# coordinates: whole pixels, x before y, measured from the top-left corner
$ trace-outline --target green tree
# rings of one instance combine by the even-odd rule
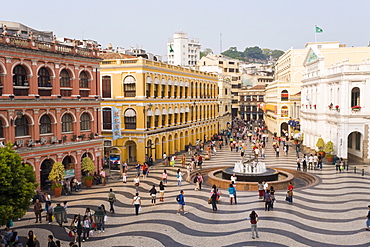
[[[30,205],[31,200],[35,194],[34,190],[36,189],[37,185],[34,171],[30,165],[22,163],[22,160],[19,154],[12,150],[11,145],[8,145],[0,149],[0,193],[1,197],[0,204],[0,225],[5,225],[11,220],[23,217]]]
[[[93,162],[90,157],[84,157],[82,160],[81,168],[82,170],[83,171],[88,173],[88,176],[90,176],[94,173],[95,169],[95,166]]]
[[[237,47],[230,47],[229,49],[221,53],[223,55],[227,56],[231,58],[238,59],[242,59],[241,52],[240,53],[237,49]]]
[[[285,53],[283,52],[285,51],[277,50],[273,50],[271,53],[271,57],[276,60]]]
[[[203,53],[201,50],[200,54],[200,58],[204,57],[202,56],[207,56],[209,54],[213,54],[213,53],[212,49],[208,48],[204,49]]]
[[[268,57],[264,54],[263,53],[261,48],[257,46],[253,47],[248,47],[244,50],[243,55],[244,53],[244,57],[248,58],[248,60],[256,61],[259,60],[266,60],[267,58]]]

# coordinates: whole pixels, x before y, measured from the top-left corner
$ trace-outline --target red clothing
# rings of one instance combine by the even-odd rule
[[[293,185],[289,185],[288,190],[288,191],[293,190]]]
[[[257,224],[257,220],[255,219],[257,219],[258,215],[256,213],[255,216],[256,218],[252,219],[251,214],[250,217],[251,217],[250,222],[252,224]]]

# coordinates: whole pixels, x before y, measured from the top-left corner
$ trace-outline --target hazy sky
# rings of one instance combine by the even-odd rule
[[[51,30],[59,37],[94,39],[105,47],[110,43],[115,47],[122,47],[126,48],[139,46],[155,54],[166,55],[166,42],[172,37],[174,32],[179,30],[188,33],[189,37],[198,38],[203,48],[210,48],[216,53],[220,53],[220,33],[222,33],[222,47],[224,51],[235,45],[240,51],[250,46],[258,46],[265,48],[286,50],[292,47],[297,48],[303,48],[306,43],[314,41],[314,28],[316,24],[325,31],[317,36],[317,41],[340,41],[348,46],[368,46],[370,39],[370,0],[364,0],[222,0],[129,0],[65,0],[61,1],[49,0],[16,0],[10,1],[0,0],[0,20],[21,22],[26,25],[39,30]]]

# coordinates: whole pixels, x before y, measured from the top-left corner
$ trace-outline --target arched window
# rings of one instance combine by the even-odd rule
[[[103,124],[103,129],[106,130],[111,130],[112,128],[112,112],[111,108],[103,108],[103,120],[102,118]]]
[[[83,113],[80,118],[80,130],[90,130],[90,115],[87,113]]]
[[[135,78],[131,76],[127,76],[124,80],[124,96],[127,97],[135,97],[136,95],[136,82]]]
[[[40,134],[51,133],[51,120],[49,116],[45,114],[45,115],[42,116],[40,120]]]
[[[39,70],[38,75],[38,86],[41,87],[51,87],[50,76],[49,71],[44,67],[43,67]]]
[[[67,70],[65,69],[63,69],[60,74],[60,87],[70,87],[70,76]]]
[[[16,86],[28,86],[27,75],[27,73],[25,69],[22,65],[18,65],[14,68],[13,75],[13,85]]]
[[[288,112],[288,107],[287,106],[283,106],[281,109],[281,117],[288,117],[289,111]]]
[[[281,101],[288,101],[289,99],[289,95],[287,90],[283,90],[281,93]]]
[[[358,87],[354,87],[351,92],[351,107],[358,106],[360,106],[360,89]]]
[[[84,71],[83,70],[80,74],[79,79],[79,87],[82,88],[88,88],[88,76],[86,72]]]
[[[127,109],[124,114],[125,128],[126,129],[136,129],[136,113],[133,109],[129,108],[131,109]]]
[[[21,118],[17,117],[17,118],[15,122],[16,127],[15,128],[15,135],[18,136],[24,136],[29,135],[29,130],[28,121],[27,117],[23,115]]]
[[[72,132],[73,130],[73,122],[72,117],[71,115],[67,113],[68,114],[64,114],[62,118],[62,132]]]

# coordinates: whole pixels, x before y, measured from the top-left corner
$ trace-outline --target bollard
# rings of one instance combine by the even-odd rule
[[[364,176],[364,169],[362,169],[362,176]]]
[[[356,173],[356,165],[354,168],[354,173]]]

